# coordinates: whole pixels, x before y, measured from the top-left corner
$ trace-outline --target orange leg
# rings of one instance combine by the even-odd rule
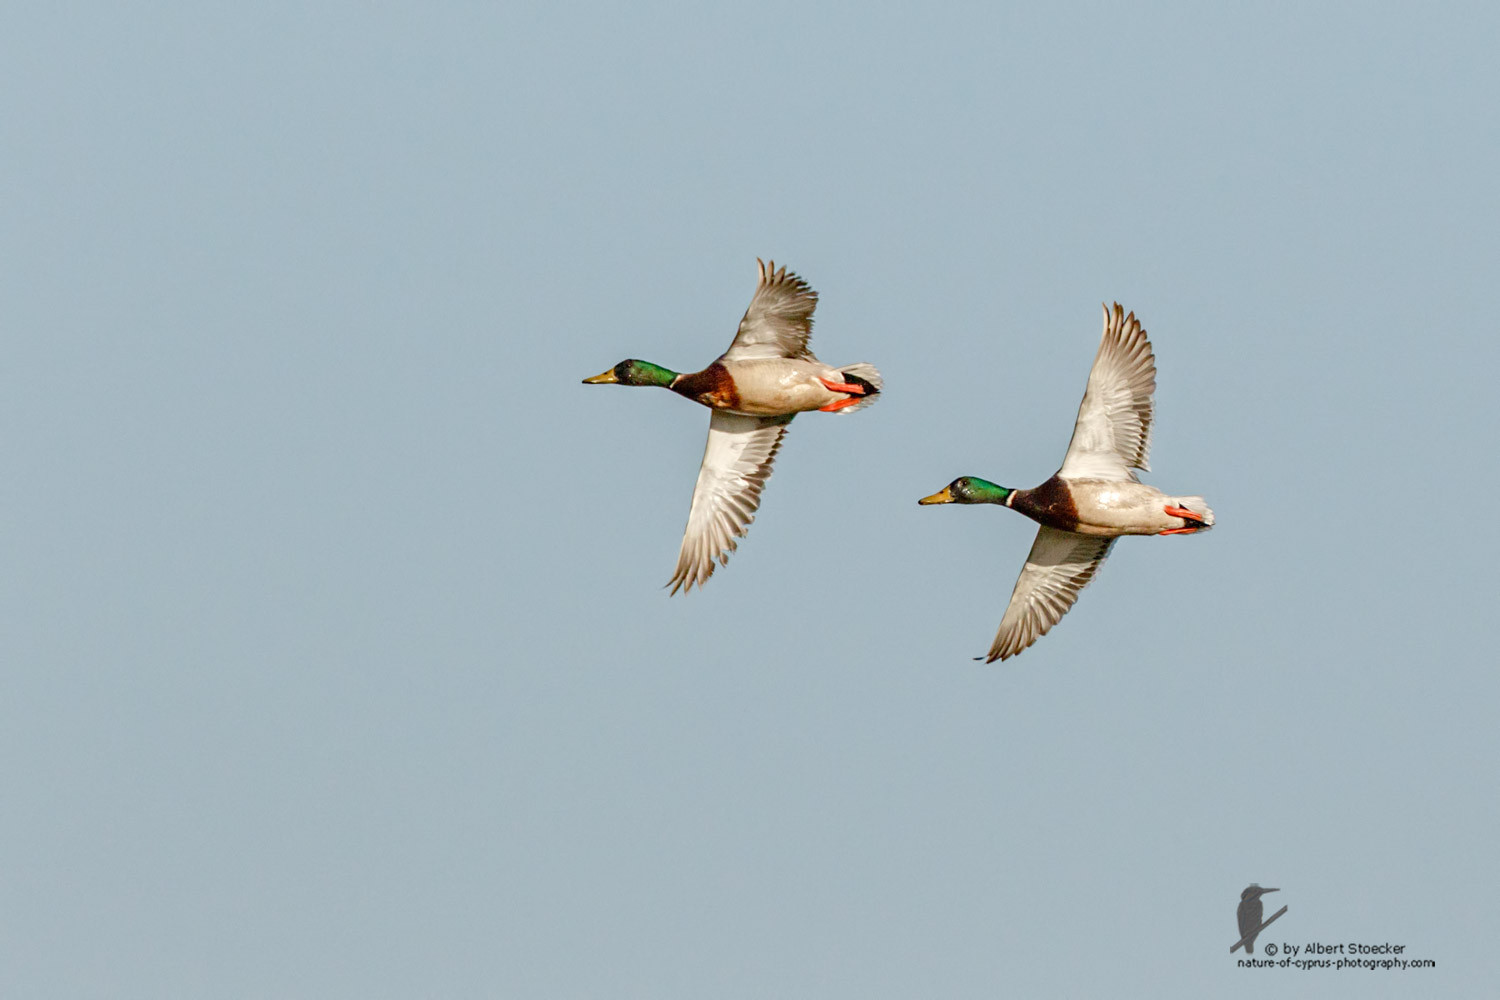
[[[1193,523],[1184,527],[1163,530],[1160,534],[1165,535],[1185,533],[1194,533],[1202,529],[1203,517],[1188,509],[1171,505],[1164,505],[1164,510],[1168,515],[1185,519]]]
[[[852,397],[835,401],[819,408],[820,411],[827,412],[832,412],[850,406],[858,404],[862,400]]]
[[[1183,518],[1192,521],[1201,523],[1204,520],[1202,516],[1188,509],[1165,504],[1164,510],[1168,515]]]
[[[854,395],[864,395],[866,391],[863,386],[852,383],[847,383],[835,382],[819,377],[819,381],[831,391],[843,392],[850,393]]]

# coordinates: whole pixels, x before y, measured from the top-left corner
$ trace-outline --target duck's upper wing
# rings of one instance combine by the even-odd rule
[[[773,262],[766,264],[757,259],[759,270],[759,284],[732,343],[720,360],[739,360],[785,358],[808,358],[812,356],[807,346],[818,296],[803,279],[783,268],[777,270]]]
[[[1006,659],[1023,651],[1054,626],[1076,601],[1080,591],[1087,585],[1107,556],[1115,539],[1071,533],[1043,526],[1039,530],[988,655],[987,662]]]
[[[1117,481],[1138,481],[1134,469],[1147,470],[1154,408],[1155,368],[1153,351],[1146,334],[1132,312],[1128,317],[1117,303],[1112,311],[1106,306],[1102,340],[1092,368],[1069,447],[1058,475],[1066,479],[1090,478]]]
[[[737,547],[736,539],[745,535],[759,505],[761,492],[792,416],[756,417],[713,410],[706,447],[675,572],[669,583],[673,593],[696,584],[701,587],[715,570],[715,560],[724,565]]]

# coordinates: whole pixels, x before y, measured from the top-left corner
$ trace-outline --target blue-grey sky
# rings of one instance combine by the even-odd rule
[[[0,35],[0,307],[3,440],[0,994],[17,997],[110,998],[1296,996],[1478,995],[1496,982],[1497,679],[1493,655],[1495,279],[1500,223],[1494,7],[1452,5],[685,5],[45,4],[10,12]],[[960,473],[1031,487],[1059,465],[1099,336],[1101,301],[1133,308],[1151,333],[1160,369],[1152,484],[1209,498],[1219,526],[1201,537],[1126,539],[1063,623],[1018,660],[981,664],[1035,528],[1009,511],[915,505]],[[887,395],[862,413],[797,419],[748,540],[700,594],[667,598],[708,414],[670,393],[578,385],[626,356],[692,371],[725,349],[754,286],[757,255],[790,265],[822,293],[812,345],[825,360],[879,365]],[[1251,881],[1291,909],[1260,942],[1396,942],[1433,971],[1310,971],[1237,969],[1235,904]]]

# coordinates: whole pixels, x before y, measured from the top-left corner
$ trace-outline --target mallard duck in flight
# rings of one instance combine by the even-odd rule
[[[1138,480],[1135,469],[1149,471],[1148,457],[1154,408],[1155,366],[1151,345],[1138,321],[1117,304],[1104,310],[1104,330],[1068,450],[1059,471],[1037,488],[1013,490],[971,476],[960,477],[936,494],[920,499],[919,504],[990,503],[1012,508],[1041,524],[986,661],[1003,660],[1022,652],[1055,625],[1072,606],[1121,535],[1191,534],[1213,526],[1215,515],[1200,496],[1168,496]]]
[[[797,413],[813,410],[846,414],[870,405],[880,392],[883,380],[872,365],[861,363],[834,368],[819,361],[807,347],[818,296],[800,276],[758,260],[759,278],[757,289],[728,350],[700,372],[682,374],[642,360],[626,360],[583,383],[665,387],[712,409],[708,439],[675,572],[669,583],[672,593],[706,583],[718,564],[725,564],[755,517],[762,490],[787,427]]]

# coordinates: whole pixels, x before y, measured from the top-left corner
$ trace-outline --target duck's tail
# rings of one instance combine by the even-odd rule
[[[840,413],[850,413],[866,407],[876,401],[884,385],[879,372],[874,366],[867,363],[857,363],[844,366],[839,370],[844,381],[865,388],[865,394],[861,397],[851,397],[851,401],[834,411]]]
[[[1196,516],[1199,523],[1193,523],[1195,518],[1184,518],[1190,522],[1188,527],[1194,527],[1200,529],[1206,529],[1213,526],[1215,522],[1214,513],[1202,496],[1187,496],[1185,497],[1171,497],[1167,499],[1171,505],[1185,510]]]

